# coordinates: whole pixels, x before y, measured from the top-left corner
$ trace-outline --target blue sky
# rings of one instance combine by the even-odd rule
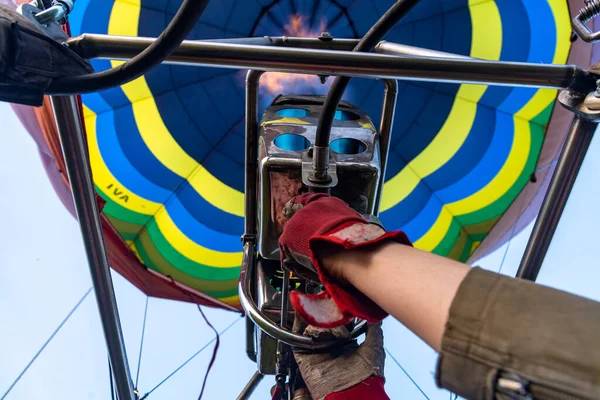
[[[0,397],[56,327],[91,285],[78,224],[63,207],[48,181],[33,141],[24,130],[7,103],[0,103],[0,224],[0,235]],[[110,399],[106,349],[94,297],[91,293],[6,398],[10,400],[31,399]],[[598,173],[600,169],[600,142],[596,140],[592,145],[558,229],[538,281],[600,301],[600,271],[596,257],[597,237],[595,228],[600,225]],[[150,298],[138,386],[143,394],[150,390],[189,357],[214,337],[194,305]],[[205,308],[207,317],[219,331],[235,323],[222,337],[218,356],[208,381],[204,399],[234,399],[254,372],[254,366],[244,355],[244,323],[236,314]],[[436,354],[395,320],[387,319],[384,325],[386,347],[430,399],[449,399],[449,393],[436,388],[433,379]],[[136,377],[146,296],[117,274],[113,275],[132,375]],[[196,399],[212,352],[211,346],[150,395],[148,399]],[[480,266],[497,271],[506,250],[502,272],[511,275],[515,273],[532,226],[509,243],[479,262]],[[421,399],[426,398],[389,356],[386,363],[387,389],[392,398]],[[267,376],[255,393],[254,399],[265,399],[273,380]]]

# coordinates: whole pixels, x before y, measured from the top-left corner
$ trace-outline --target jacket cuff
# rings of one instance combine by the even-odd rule
[[[600,374],[600,352],[592,351],[598,344],[597,334],[600,330],[600,305],[590,300],[525,280],[508,277],[478,268],[473,268],[463,280],[451,305],[436,371],[436,382],[438,386],[449,390],[465,398],[480,399],[493,399],[500,392],[510,395],[531,395],[535,398],[545,397],[539,393],[561,393],[570,398],[600,398],[600,389],[597,379]]]

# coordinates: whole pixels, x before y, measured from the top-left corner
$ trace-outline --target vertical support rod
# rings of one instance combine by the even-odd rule
[[[567,136],[550,183],[521,262],[516,276],[520,278],[535,281],[537,277],[571,191],[590,144],[598,122],[585,119],[575,116]]]
[[[119,400],[131,400],[135,399],[118,312],[117,305],[104,240],[92,177],[85,137],[76,97],[72,96],[51,98],[56,123],[80,228],[82,234],[107,347],[116,385]]]
[[[244,244],[252,242],[252,247],[251,251],[254,251],[254,245],[256,241],[257,220],[256,209],[257,211],[258,159],[258,110],[259,80],[263,73],[262,71],[249,70],[246,78],[245,119],[245,161],[246,165],[245,172],[245,204],[244,235],[242,239]],[[255,341],[255,330],[253,321],[246,315],[246,352],[249,359],[255,363],[257,359]],[[244,271],[244,277],[240,276],[240,280],[245,278],[247,271]],[[254,278],[250,275],[249,279]]]
[[[253,321],[246,315],[245,319],[246,327],[246,353],[249,359],[253,362],[257,361],[256,347],[255,340],[255,325]]]
[[[255,240],[257,221],[257,208],[258,160],[258,83],[264,71],[249,70],[246,79],[245,130],[246,139],[245,142],[245,161],[246,165],[245,186],[245,237],[251,236]]]
[[[283,341],[278,341],[277,346],[277,358],[276,379],[276,383],[279,388],[284,389],[286,377],[289,374],[289,347]],[[280,325],[282,329],[287,329],[289,301],[290,277],[290,272],[282,266],[283,278],[281,288],[281,302]]]
[[[240,394],[237,398],[237,400],[245,400],[250,399],[251,396],[264,377],[261,373],[257,371],[254,374],[249,381]]]
[[[385,85],[385,89],[381,120],[379,132],[380,158],[380,162],[381,166],[380,171],[380,175],[374,209],[374,214],[378,216],[385,178],[387,161],[389,153],[391,134],[393,127],[397,97],[398,87],[397,81],[392,79],[385,79],[383,81]]]

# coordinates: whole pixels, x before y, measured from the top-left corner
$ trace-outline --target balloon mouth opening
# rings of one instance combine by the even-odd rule
[[[275,137],[274,142],[275,146],[283,150],[292,151],[302,151],[308,149],[310,146],[310,141],[303,136],[296,134],[290,133],[286,133]]]
[[[307,116],[310,114],[309,110],[301,108],[286,108],[276,111],[276,115],[283,117],[292,118],[302,118]]]
[[[331,150],[339,154],[351,155],[356,154],[363,153],[366,149],[366,145],[362,141],[352,138],[338,138],[340,139],[333,140],[330,144]]]
[[[342,110],[337,110],[334,117],[335,120],[344,121],[352,121],[360,119],[360,115],[356,113],[350,111]]]

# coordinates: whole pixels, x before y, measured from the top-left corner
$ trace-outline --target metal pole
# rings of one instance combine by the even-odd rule
[[[318,38],[300,37],[272,36],[265,36],[263,37],[237,38],[221,39],[191,40],[184,41],[175,52],[175,54],[184,55],[190,50],[190,46],[199,42],[208,42],[228,44],[287,47],[298,48],[321,49],[352,51],[359,41],[358,39],[332,38],[327,40],[323,40]],[[109,54],[113,53],[116,55],[126,52],[136,51],[141,46],[146,48],[156,39],[144,37],[131,37],[111,35],[84,34],[79,36],[70,38],[66,42],[69,47],[81,56],[85,58],[96,58],[103,54]],[[110,39],[117,38],[118,42]]]
[[[246,353],[248,357],[251,361],[256,362],[257,360],[256,348],[255,339],[255,326],[252,320],[247,316],[245,317],[246,329]]]
[[[380,162],[381,166],[380,171],[380,176],[378,186],[378,193],[375,200],[374,212],[375,216],[379,214],[379,209],[385,178],[386,168],[390,145],[391,134],[393,127],[397,97],[398,85],[396,80],[384,79],[385,89],[384,99],[382,107],[382,114],[379,131],[380,155]]]
[[[339,75],[361,77],[486,84],[514,86],[568,88],[576,82],[595,90],[595,79],[585,70],[573,65],[539,64],[489,61],[467,58],[401,56],[343,51],[233,44],[220,42],[194,41],[184,41],[180,47],[167,59],[165,63],[281,72],[324,75]],[[78,52],[99,58],[120,59],[130,59],[144,50],[153,39],[143,38],[115,37],[106,35],[87,35],[77,39]]]
[[[472,60],[478,60],[478,59],[467,56],[451,53],[439,51],[423,48],[390,42],[382,41],[374,48],[373,52],[380,54],[383,54],[397,56],[410,56],[423,57],[444,58],[448,58]]]
[[[245,400],[250,399],[250,397],[253,393],[264,377],[261,373],[257,371],[254,374],[249,381],[240,394],[237,398],[237,400]]]
[[[257,221],[257,187],[258,181],[257,177],[258,171],[258,111],[259,81],[264,72],[252,70],[247,72],[246,83],[246,97],[245,128],[246,132],[245,149],[245,160],[246,164],[245,171],[245,224],[244,241],[249,235],[255,241]]]
[[[550,183],[521,262],[516,276],[520,278],[535,281],[542,265],[545,256],[549,247],[567,201],[597,126],[598,122],[592,121],[575,116],[567,136]]]
[[[105,247],[98,207],[96,201],[96,195],[93,184],[85,137],[76,96],[68,97],[52,97],[51,99],[59,136],[80,228],[82,234],[91,275],[110,360],[114,374],[119,400],[134,400],[135,397],[124,344],[116,300]]]

